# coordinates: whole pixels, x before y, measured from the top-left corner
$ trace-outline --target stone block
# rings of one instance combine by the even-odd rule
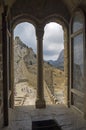
[[[0,82],[0,92],[2,89],[3,83],[1,79]]]
[[[2,73],[0,71],[0,81],[2,77]]]
[[[2,63],[0,63],[0,72],[3,70],[2,65]]]
[[[0,64],[2,61],[2,55],[0,55]]]
[[[2,52],[2,50],[0,46],[0,55]]]

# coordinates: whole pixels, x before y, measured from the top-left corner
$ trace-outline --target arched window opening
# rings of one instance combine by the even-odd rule
[[[29,23],[25,22],[18,24],[14,29],[14,40],[13,44],[14,48],[14,106],[18,106],[31,105],[35,105],[36,95],[37,78],[37,49],[36,40],[35,29],[33,25]]]
[[[45,99],[48,105],[49,104],[65,104],[65,92],[64,94],[65,88],[65,82],[66,78],[65,80],[64,67],[64,32],[62,26],[54,22],[49,22],[51,23],[46,24],[44,31],[45,31],[44,36],[43,50],[44,66],[44,89]]]

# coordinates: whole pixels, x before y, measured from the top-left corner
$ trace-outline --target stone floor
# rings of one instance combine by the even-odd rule
[[[62,130],[86,130],[86,120],[84,120],[80,114],[74,110],[71,109],[66,107],[67,106],[61,105],[47,105],[46,109],[37,109],[33,106],[27,106],[17,107],[14,109],[10,109],[9,111],[9,115],[10,121],[9,126],[1,129],[0,130],[32,130],[32,121],[36,121],[52,119],[56,120],[57,123],[61,126]]]

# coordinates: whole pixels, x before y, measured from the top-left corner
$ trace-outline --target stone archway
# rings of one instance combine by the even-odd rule
[[[33,21],[35,20],[30,20],[29,15],[28,18],[25,16],[27,15],[23,16],[21,17],[21,16],[13,21],[12,26],[12,40],[13,38],[13,29],[16,25],[22,21],[26,21],[25,20],[33,24],[34,25],[35,25],[36,30],[37,44],[37,92],[36,107],[39,108],[45,108],[46,105],[45,104],[44,96],[43,91],[44,91],[43,88],[43,74],[42,70],[43,72],[42,65],[43,60],[42,47],[42,40],[44,32],[43,30],[43,26],[41,26],[38,24],[34,22]],[[14,80],[13,82],[14,77],[13,76],[11,81],[12,83],[12,90],[11,88],[12,92],[12,108],[14,105],[14,94],[13,89],[14,91],[13,87],[14,89],[13,85],[14,87]],[[12,76],[14,74],[13,69],[14,68],[13,65],[13,57],[12,55],[12,64],[11,66],[12,70],[11,68]],[[12,52],[13,46],[11,49],[12,54],[13,55],[13,51]],[[23,17],[23,20],[22,18]]]
[[[43,26],[44,26],[49,23],[52,22],[54,22],[60,24],[62,26],[64,33],[64,68],[65,82],[65,90],[64,88],[65,99],[66,105],[69,106],[69,47],[68,40],[69,42],[68,35],[69,37],[68,33],[69,31],[67,30],[69,29],[68,26],[67,20],[66,22],[64,18],[59,16],[55,14],[50,16],[49,16],[45,18],[43,22]]]
[[[68,66],[69,68],[68,64],[69,60],[68,62],[68,23],[64,18],[60,16],[55,14],[51,15],[48,16],[43,19],[39,20],[35,17],[32,15],[23,14],[18,16],[17,16],[13,18],[11,25],[12,31],[11,29],[12,37],[13,40],[13,28],[19,23],[25,21],[29,22],[34,25],[36,30],[37,43],[37,47],[38,53],[37,51],[38,56],[37,54],[38,59],[37,62],[38,60],[37,65],[38,63],[37,67],[38,66],[37,70],[38,74],[37,83],[37,96],[36,107],[39,108],[45,107],[44,93],[43,86],[43,49],[42,45],[43,47],[43,42],[44,28],[47,23],[51,22],[55,22],[60,24],[61,25],[62,25],[64,32],[64,45],[65,49],[64,54],[65,52],[64,56],[65,60],[64,64],[65,78],[66,76],[65,87],[66,103],[68,106],[68,99],[69,101],[68,92],[69,94],[68,89],[69,91],[68,84],[68,79],[69,81],[68,76],[69,78],[68,73]],[[12,79],[12,87],[13,85],[13,77]],[[12,70],[12,74],[13,73],[13,69],[11,66]],[[11,52],[13,52],[12,50]],[[13,67],[13,64],[12,65]],[[13,88],[12,89],[13,91]]]
[[[13,41],[14,37],[13,39],[14,35],[13,31],[14,33],[14,28],[19,24],[23,22],[27,22],[32,24],[34,27],[35,29],[35,24],[34,20],[32,20],[29,16],[23,15],[21,16],[17,16],[19,17],[14,18],[11,24],[11,35],[12,33],[11,42],[12,42],[10,52],[11,50],[11,71],[12,75],[11,80],[11,92],[12,90],[11,97],[11,107],[14,108],[14,54]]]
[[[39,78],[37,79],[38,83],[38,87],[36,88],[39,88],[37,92],[37,102],[39,97],[44,103],[42,104],[45,104],[43,90],[43,71],[42,73],[43,69],[42,66],[43,58],[42,49],[43,51],[42,44],[43,41],[42,40],[44,32],[44,27],[47,22],[52,19],[52,21],[55,20],[55,21],[59,21],[65,25],[64,28],[67,24],[68,26],[69,17],[70,19],[70,14],[67,7],[66,6],[63,1],[60,1],[59,3],[55,0],[53,4],[53,0],[48,1],[48,0],[46,1],[44,0],[42,3],[38,0],[36,2],[32,0],[31,2],[30,0],[28,4],[28,1],[26,0],[25,3],[25,5],[23,1],[19,2],[21,1],[15,1],[12,6],[10,11],[11,11],[12,20],[11,23],[11,28],[12,28],[16,25],[14,24],[19,24],[17,23],[25,20],[25,19],[35,25],[37,38],[38,48],[38,75],[40,75],[40,81]],[[40,90],[39,92],[40,87],[41,85],[42,91]],[[21,8],[19,7],[20,5],[21,3]],[[40,95],[40,91],[42,92]],[[40,100],[40,104],[42,103]],[[46,106],[44,105],[43,105],[44,107]],[[22,11],[21,9],[22,7]]]
[[[35,30],[34,26],[31,23],[27,22],[23,22],[19,24],[14,28],[14,40],[13,44],[14,58],[14,91],[14,106],[20,106],[35,105],[36,92],[37,88],[36,85],[37,87],[37,46]]]

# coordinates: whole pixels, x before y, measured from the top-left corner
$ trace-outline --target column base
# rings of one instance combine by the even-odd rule
[[[40,109],[45,108],[46,108],[46,103],[44,99],[40,100],[42,99],[37,99],[35,104],[36,108]]]

